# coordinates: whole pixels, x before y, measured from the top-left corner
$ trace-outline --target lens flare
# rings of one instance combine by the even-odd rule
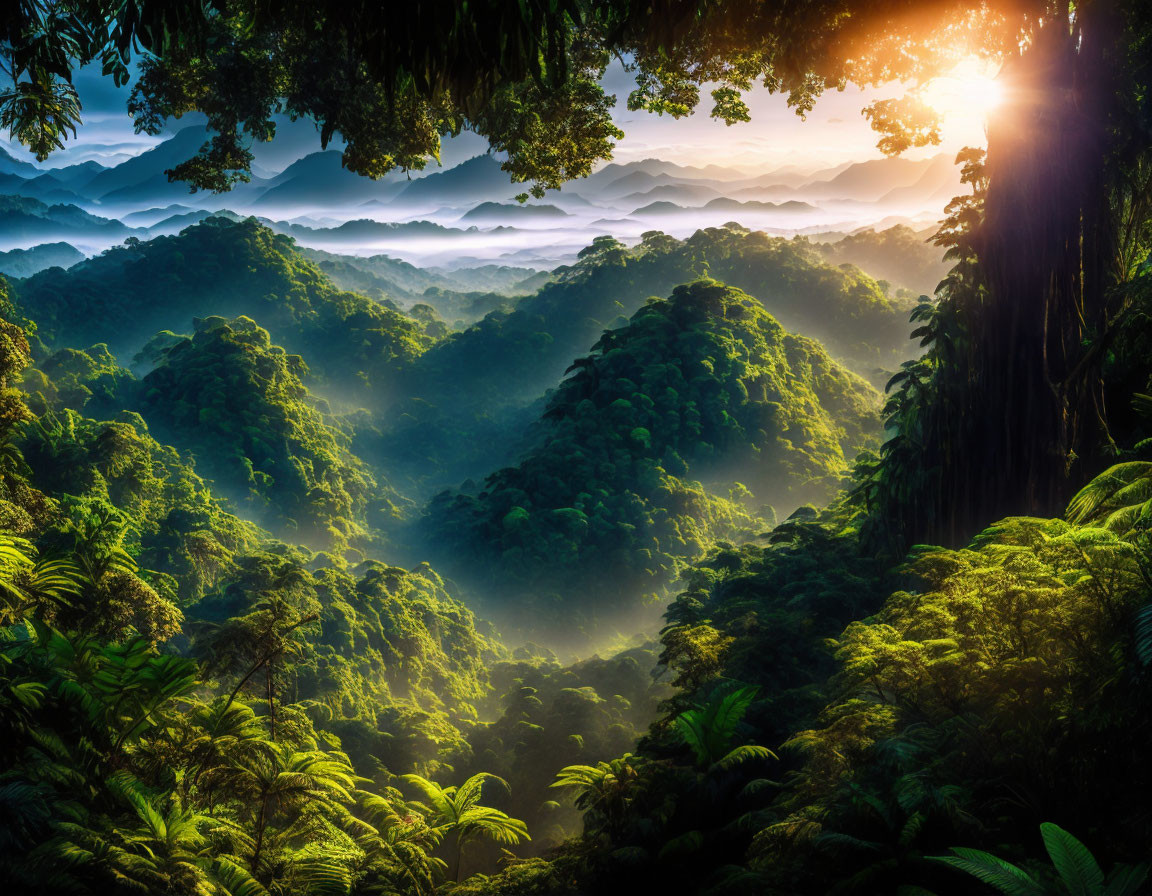
[[[996,79],[994,70],[978,60],[969,60],[962,63],[947,74],[933,79],[920,87],[917,92],[921,100],[946,119],[983,119],[1004,100],[1004,86]]]

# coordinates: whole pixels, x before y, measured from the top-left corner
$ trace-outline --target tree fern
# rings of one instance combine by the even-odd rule
[[[479,805],[485,781],[495,781],[507,788],[507,783],[495,775],[480,773],[469,778],[462,785],[445,787],[415,774],[404,775],[401,779],[418,789],[428,801],[427,811],[430,825],[436,830],[456,836],[457,846],[452,879],[459,879],[464,847],[471,838],[480,837],[507,845],[513,845],[530,838],[525,823],[499,810]]]
[[[725,768],[753,758],[775,758],[772,752],[763,747],[729,749],[738,726],[757,695],[759,689],[754,686],[730,686],[713,693],[709,702],[683,711],[675,720],[676,727],[686,744],[691,748],[697,765],[703,768]]]
[[[1074,496],[1068,506],[1067,516],[1070,521],[1080,524],[1091,522],[1097,522],[1123,535],[1129,531],[1140,510],[1152,500],[1152,462],[1133,461],[1114,465],[1093,479]]]
[[[0,606],[0,622],[12,622],[24,617],[40,605],[67,607],[80,592],[82,577],[76,565],[70,561],[62,559],[38,558],[35,548],[25,539],[0,533],[0,593],[4,606]]]

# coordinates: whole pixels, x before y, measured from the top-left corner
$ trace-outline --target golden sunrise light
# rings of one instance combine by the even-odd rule
[[[977,119],[981,123],[1004,99],[1003,85],[996,78],[997,68],[975,58],[963,61],[947,74],[933,79],[918,88],[917,93],[921,100],[947,120]]]

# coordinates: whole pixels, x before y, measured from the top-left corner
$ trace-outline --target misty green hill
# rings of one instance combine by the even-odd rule
[[[313,376],[350,388],[371,385],[383,394],[395,370],[422,352],[429,342],[418,325],[391,308],[360,295],[340,290],[311,262],[300,256],[289,237],[278,235],[252,219],[237,222],[213,217],[174,236],[130,242],[64,271],[50,269],[21,282],[15,288],[15,300],[22,313],[37,322],[39,336],[53,348],[104,343],[125,362],[157,331],[190,332],[194,318],[249,316],[266,326],[276,342],[306,356]]]
[[[935,228],[925,232],[918,232],[905,225],[899,225],[879,232],[871,229],[847,235],[837,241],[819,244],[818,248],[826,260],[835,264],[852,264],[878,279],[889,281],[895,286],[905,288],[919,294],[932,295],[949,270],[950,265],[944,260],[944,250],[928,241]]]
[[[440,494],[431,505],[426,526],[430,547],[448,570],[495,592],[489,609],[503,619],[523,604],[531,608],[533,619],[605,620],[637,609],[641,596],[659,594],[673,579],[681,564],[706,552],[714,540],[753,536],[769,523],[756,521],[757,509],[768,502],[791,506],[830,498],[858,450],[877,440],[879,397],[867,383],[831,360],[818,343],[786,332],[754,299],[737,289],[707,280],[677,288],[668,300],[648,302],[624,327],[607,332],[549,399],[537,443],[519,464],[493,473],[475,493]]]
[[[66,242],[56,242],[38,245],[28,249],[14,249],[0,253],[0,273],[14,278],[27,277],[51,267],[68,268],[84,259],[85,255]]]
[[[415,480],[444,485],[483,475],[494,466],[514,461],[518,442],[506,434],[519,432],[537,411],[527,409],[558,382],[573,359],[584,354],[606,329],[623,324],[652,295],[667,295],[679,284],[710,275],[745,290],[790,331],[819,339],[831,355],[881,388],[901,361],[918,351],[908,339],[910,298],[885,294],[881,285],[858,269],[830,266],[806,239],[786,240],[732,226],[699,231],[685,241],[656,232],[648,233],[639,245],[630,249],[610,237],[602,237],[583,250],[577,264],[556,270],[553,280],[509,310],[495,310],[469,328],[440,341],[414,360],[403,380],[408,400],[397,404],[384,431],[363,448],[380,463]]]
[[[369,515],[378,527],[399,513],[361,462],[348,452],[346,435],[325,417],[325,406],[312,398],[302,382],[308,368],[302,359],[272,344],[268,332],[246,317],[229,320],[213,317],[198,322],[192,337],[166,337],[155,368],[140,381],[140,409],[155,430],[198,456],[202,468],[228,494],[273,529],[294,534],[294,540],[321,546],[341,546],[362,533]]]

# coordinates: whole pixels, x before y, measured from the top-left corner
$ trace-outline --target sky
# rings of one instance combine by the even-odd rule
[[[873,100],[901,95],[905,89],[897,83],[881,89],[863,90],[851,87],[843,92],[830,91],[822,96],[804,120],[787,106],[786,98],[760,86],[745,96],[753,120],[729,126],[709,117],[710,99],[707,89],[702,90],[700,105],[695,115],[680,120],[627,110],[626,103],[631,87],[630,76],[618,65],[606,72],[605,87],[617,96],[615,121],[627,135],[614,152],[619,163],[654,157],[685,164],[720,164],[749,169],[750,173],[792,165],[808,168],[826,167],[883,156],[876,147],[877,138],[861,111]],[[944,151],[956,152],[965,145],[984,142],[982,116],[957,115],[946,118],[942,145],[908,153],[908,158],[918,158]]]
[[[691,117],[679,120],[626,110],[626,102],[632,79],[619,63],[614,63],[604,77],[605,88],[617,98],[614,118],[627,137],[618,143],[613,156],[618,163],[654,157],[686,165],[718,164],[741,168],[753,174],[792,165],[811,170],[880,156],[874,135],[861,111],[874,98],[898,95],[903,89],[899,84],[876,90],[855,89],[825,94],[804,121],[788,108],[784,97],[757,87],[746,97],[753,121],[729,126],[708,117],[708,90],[702,92],[701,108]],[[124,107],[130,88],[118,88],[100,75],[98,66],[90,66],[77,73],[76,84],[83,106],[83,123],[64,151],[56,153],[41,167],[55,167],[94,159],[109,166],[146,150],[182,127],[204,122],[199,115],[169,122],[161,136],[136,135]],[[311,122],[282,120],[276,141],[254,147],[257,174],[275,174],[301,156],[320,149],[318,137]],[[981,118],[957,113],[945,119],[944,145],[909,153],[912,158],[944,151],[954,152],[964,145],[983,142]],[[450,166],[487,150],[484,140],[468,132],[445,146],[444,165]],[[13,156],[32,162],[32,156],[3,135],[0,141]]]

